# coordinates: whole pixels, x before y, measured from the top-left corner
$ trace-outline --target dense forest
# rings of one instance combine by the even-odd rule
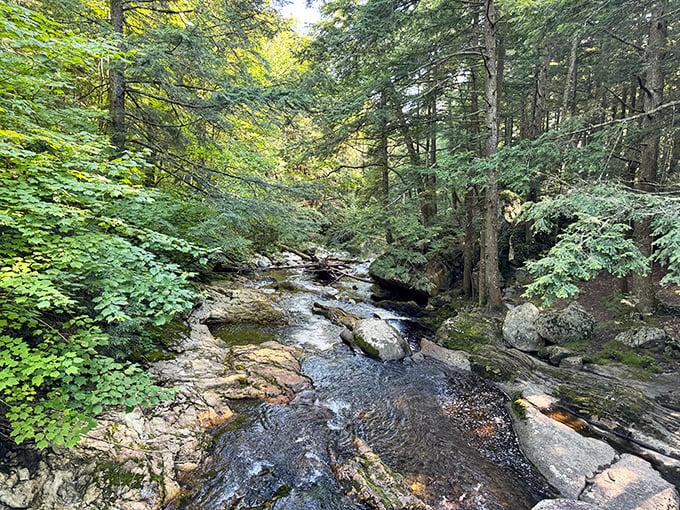
[[[5,418],[1,433],[18,443],[74,445],[106,406],[148,404],[172,397],[172,391],[156,386],[144,366],[161,351],[160,329],[192,308],[199,292],[197,284],[215,272],[247,267],[250,257],[313,241],[362,256],[379,256],[386,274],[406,280],[420,277],[419,291],[432,296],[438,283],[424,277],[428,263],[460,261],[460,278],[453,282],[467,298],[490,312],[501,307],[503,282],[512,269],[526,265],[532,277],[525,296],[547,304],[577,295],[580,283],[606,271],[620,279],[621,291],[630,293],[640,315],[655,313],[655,266],[663,284],[680,284],[680,105],[679,2],[675,0],[476,0],[329,0],[321,5],[322,20],[303,36],[265,0],[26,0],[0,3],[0,290],[0,409]]]

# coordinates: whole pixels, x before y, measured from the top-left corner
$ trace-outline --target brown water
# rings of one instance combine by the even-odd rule
[[[353,353],[338,341],[339,329],[323,318],[310,314],[314,300],[345,308],[367,316],[375,314],[388,318],[416,343],[423,334],[408,318],[399,318],[364,301],[366,288],[345,286],[331,299],[320,299],[318,293],[295,292],[286,297],[285,304],[296,320],[296,325],[278,331],[278,341],[304,347],[303,372],[314,380],[314,389],[300,394],[290,405],[278,406],[256,402],[243,402],[233,405],[238,417],[217,431],[212,461],[199,469],[188,483],[188,494],[173,508],[198,509],[355,510],[361,508],[340,493],[329,468],[327,444],[335,440],[344,458],[353,455],[351,441],[355,434],[363,438],[388,466],[403,475],[417,494],[435,509],[493,510],[500,509],[525,510],[547,495],[548,489],[532,469],[520,451],[504,406],[507,399],[503,394],[476,376],[452,370],[433,361],[381,363]],[[239,326],[221,331],[221,337],[240,343],[239,331],[252,342],[258,330]],[[269,340],[273,330],[263,329],[262,334]]]

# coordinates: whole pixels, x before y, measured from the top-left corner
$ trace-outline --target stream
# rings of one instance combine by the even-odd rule
[[[284,292],[279,304],[289,312],[295,323],[283,329],[236,325],[215,329],[213,333],[230,343],[256,343],[273,340],[303,348],[302,372],[313,380],[314,388],[299,394],[290,404],[280,406],[254,401],[243,401],[232,404],[236,417],[217,430],[211,460],[195,471],[187,481],[187,492],[171,509],[251,510],[268,508],[279,510],[354,510],[362,508],[340,492],[329,466],[328,444],[334,441],[343,460],[355,455],[351,440],[356,436],[364,439],[389,467],[403,476],[416,495],[435,509],[493,510],[498,509],[526,510],[551,493],[543,480],[537,475],[520,450],[504,406],[507,396],[474,374],[457,371],[429,359],[409,359],[395,363],[382,363],[352,352],[338,337],[342,328],[311,312],[314,301],[340,307],[363,316],[383,318],[399,329],[415,350],[421,337],[431,335],[410,318],[370,304],[370,284],[348,280],[331,286],[320,286],[303,273],[278,273],[257,286],[271,293],[277,280],[293,280],[307,290]],[[365,271],[365,266],[357,266],[354,271]]]

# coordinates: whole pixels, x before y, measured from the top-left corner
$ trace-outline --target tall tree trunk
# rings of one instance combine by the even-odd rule
[[[423,225],[427,228],[432,226],[437,213],[437,179],[435,173],[428,173],[435,168],[437,163],[437,118],[438,114],[437,107],[437,70],[436,67],[431,70],[431,84],[432,90],[427,99],[427,116],[428,120],[427,137],[427,144],[425,156],[425,165],[429,172],[422,175],[421,208],[421,212],[423,220]]]
[[[575,99],[577,70],[577,52],[580,38],[578,34],[575,34],[572,40],[569,62],[565,83],[561,113],[560,118],[563,120],[575,115],[575,109],[576,103]]]
[[[666,0],[659,0],[650,19],[650,31],[645,52],[643,90],[643,112],[652,112],[662,104],[663,98],[663,86],[664,80],[662,66],[665,50],[667,31],[667,21],[664,15],[665,11]],[[638,187],[643,192],[653,191],[657,180],[660,136],[661,132],[659,118],[661,113],[647,113],[643,118],[642,123],[643,137],[641,141],[641,151]],[[643,313],[652,313],[655,309],[655,295],[651,270],[646,276],[634,275],[633,281],[634,290],[638,299],[638,310]],[[643,255],[650,257],[652,253],[652,241],[650,220],[635,222],[633,234],[637,245]]]
[[[379,133],[378,134],[377,161],[378,166],[381,172],[382,196],[382,203],[386,219],[385,232],[386,242],[390,245],[393,241],[393,236],[391,227],[389,223],[389,217],[387,210],[389,203],[389,193],[390,189],[389,172],[388,134],[387,128],[386,111],[387,102],[384,92],[381,96],[381,108],[378,126]]]
[[[549,47],[546,39],[544,42],[543,53],[540,65],[536,66],[534,95],[532,103],[532,116],[531,131],[530,135],[532,139],[538,138],[544,131],[546,112],[546,104],[548,77],[548,73],[550,61]]]
[[[110,74],[109,105],[110,113],[110,136],[111,142],[117,154],[121,153],[125,150],[126,134],[125,109],[125,96],[126,90],[125,75],[122,61],[116,61],[111,69]],[[110,20],[117,40],[118,50],[122,51],[124,47],[124,0],[110,0]]]
[[[470,186],[464,197],[465,221],[465,234],[463,252],[464,257],[463,276],[463,291],[468,298],[472,298],[475,293],[472,275],[473,271],[475,250],[474,222],[476,205],[475,187]],[[472,65],[470,69],[470,109],[468,150],[475,154],[480,154],[479,140],[480,130],[479,103],[479,91],[476,66]],[[476,14],[473,19],[471,45],[474,49],[479,46],[479,18]],[[477,283],[479,290],[481,278]]]
[[[485,0],[484,4],[486,20],[484,25],[486,82],[485,97],[487,105],[486,118],[487,139],[486,144],[486,157],[493,160],[497,152],[499,136],[499,118],[500,102],[499,85],[502,81],[502,70],[498,71],[497,28],[497,17],[494,0]],[[498,169],[494,167],[488,177],[484,206],[485,215],[484,220],[483,240],[484,244],[484,274],[480,273],[480,297],[481,293],[482,281],[485,288],[485,297],[487,306],[493,308],[501,306],[500,279],[498,245],[498,226],[499,206],[498,181]]]

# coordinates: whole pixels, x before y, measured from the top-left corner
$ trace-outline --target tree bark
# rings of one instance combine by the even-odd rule
[[[650,18],[650,30],[644,57],[644,85],[643,108],[644,112],[652,112],[662,104],[664,79],[662,66],[665,50],[667,31],[667,21],[664,15],[665,11],[666,0],[659,0]],[[657,180],[660,136],[661,132],[659,119],[661,112],[645,114],[642,121],[643,137],[641,141],[641,153],[638,183],[638,189],[644,192],[654,191]],[[651,268],[647,275],[633,275],[633,284],[635,293],[638,299],[637,309],[643,313],[651,313],[655,310],[656,304]],[[642,254],[649,258],[652,254],[651,220],[641,220],[634,223],[633,233],[635,241]]]
[[[565,84],[561,114],[560,116],[562,120],[566,119],[570,116],[575,115],[575,111],[576,101],[575,102],[576,90],[577,64],[577,52],[580,38],[577,33],[572,40],[568,69]]]
[[[491,308],[501,307],[500,278],[498,255],[498,227],[499,205],[498,182],[498,169],[494,166],[488,177],[484,206],[485,215],[483,236],[484,248],[484,273],[480,273],[480,301],[482,297],[482,284],[485,288],[483,304]],[[493,160],[497,152],[499,133],[500,104],[499,83],[502,83],[502,71],[498,73],[497,18],[494,0],[485,0],[484,4],[486,21],[484,25],[486,82],[485,97],[487,105],[486,118],[487,139],[486,144],[486,157]]]
[[[110,113],[110,139],[115,151],[116,155],[120,154],[125,151],[126,135],[125,108],[125,96],[126,90],[125,75],[122,62],[117,60],[111,68],[110,73],[109,105]],[[124,0],[110,0],[110,21],[115,34],[119,51],[123,51],[124,47]]]
[[[547,41],[544,41],[543,53],[541,63],[537,67],[535,72],[536,76],[535,81],[534,96],[532,104],[532,113],[531,136],[532,140],[538,138],[544,131],[546,112],[546,100],[547,94],[548,74],[550,59],[549,47]]]
[[[388,136],[387,123],[385,116],[387,103],[384,93],[381,97],[381,108],[378,126],[379,133],[378,134],[377,163],[381,173],[382,195],[382,203],[384,210],[386,220],[385,229],[385,237],[388,244],[393,243],[393,236],[387,213],[387,209],[389,204],[389,193],[390,189],[389,170]]]

